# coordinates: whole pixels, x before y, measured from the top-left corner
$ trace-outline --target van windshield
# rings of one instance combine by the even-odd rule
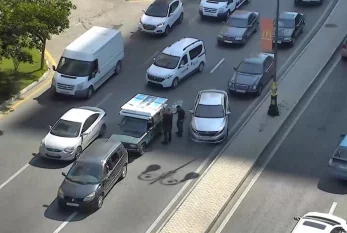
[[[85,77],[90,75],[92,67],[92,62],[76,60],[63,57],[62,57],[59,62],[58,66],[57,67],[57,72],[61,73],[60,74],[79,77]]]
[[[161,53],[156,59],[154,63],[154,65],[162,68],[171,69],[175,69],[179,63],[180,57],[176,56],[169,55],[164,53]]]
[[[147,120],[130,117],[124,117],[121,123],[120,127],[123,132],[123,134],[129,136],[133,137],[138,138],[142,137],[147,131]]]

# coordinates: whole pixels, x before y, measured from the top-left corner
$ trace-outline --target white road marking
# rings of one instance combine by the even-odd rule
[[[29,164],[27,164],[25,165],[21,168],[14,174],[3,183],[0,186],[0,191],[3,188],[15,178],[21,173],[28,167],[29,167]]]
[[[113,93],[110,93],[102,99],[96,106],[99,107],[108,99],[112,96]]]
[[[149,59],[145,61],[144,65],[150,63],[152,63],[154,58],[160,53],[160,51],[156,51],[153,55],[149,57]]]
[[[297,122],[308,107],[319,91],[331,74],[337,65],[340,60],[341,59],[337,59],[318,86],[310,97],[306,103],[299,112],[298,114],[291,124],[280,139],[276,146],[274,148],[265,162],[260,168],[240,197],[235,204],[221,224],[217,230],[216,233],[221,233],[228,222],[249,192],[255,183],[275,154],[296,124]]]
[[[217,64],[210,72],[212,74],[225,60],[225,58],[222,58]]]
[[[74,212],[60,225],[53,233],[59,233],[72,219],[76,216],[78,212],[76,211]]]
[[[334,212],[337,206],[337,202],[333,202],[333,203],[329,211],[329,214],[333,215]]]
[[[189,20],[188,24],[192,24],[193,23],[199,18],[199,14],[195,15],[192,19]]]

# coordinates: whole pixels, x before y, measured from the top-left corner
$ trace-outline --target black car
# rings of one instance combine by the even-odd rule
[[[295,5],[322,5],[324,0],[294,0]]]
[[[254,94],[259,96],[262,92],[263,88],[268,82],[275,74],[274,58],[274,54],[264,53],[260,53],[256,56],[251,57],[245,59],[240,63],[238,67],[233,69],[236,71],[231,79],[228,84],[228,88],[231,93]]]
[[[62,173],[65,178],[58,191],[58,204],[60,208],[65,209],[68,207],[75,207],[96,210],[102,207],[104,198],[118,180],[125,178],[127,173],[128,155],[122,143],[109,139],[98,139],[93,143],[82,153],[80,158],[74,163],[67,174]]]
[[[259,12],[253,12],[240,10],[236,10],[227,20],[225,24],[222,28],[217,37],[218,44],[246,44],[251,35],[255,33],[259,26]]]
[[[278,28],[278,36],[277,43],[280,44],[288,44],[292,46],[294,46],[295,42],[299,35],[303,33],[304,27],[306,22],[303,14],[295,12],[281,12],[279,17]],[[274,33],[273,38],[273,43],[276,43],[275,33]],[[275,32],[276,21],[274,21],[274,32]]]

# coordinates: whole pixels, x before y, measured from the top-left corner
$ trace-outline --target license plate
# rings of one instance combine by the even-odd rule
[[[215,16],[215,14],[207,12],[204,12],[204,15],[211,16]]]
[[[69,95],[71,95],[71,93],[67,91],[59,90],[58,92],[62,94]]]
[[[244,90],[236,90],[236,92],[241,93],[246,93],[246,91]]]
[[[79,205],[80,204],[72,203],[66,203],[67,207],[68,206],[78,207]]]
[[[233,41],[223,41],[226,43],[233,43]]]
[[[277,41],[278,44],[281,44],[281,41]]]

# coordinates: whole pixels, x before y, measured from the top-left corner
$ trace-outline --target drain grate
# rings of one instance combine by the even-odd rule
[[[324,25],[325,27],[330,28],[335,28],[338,26],[336,24],[332,23],[328,23]]]

